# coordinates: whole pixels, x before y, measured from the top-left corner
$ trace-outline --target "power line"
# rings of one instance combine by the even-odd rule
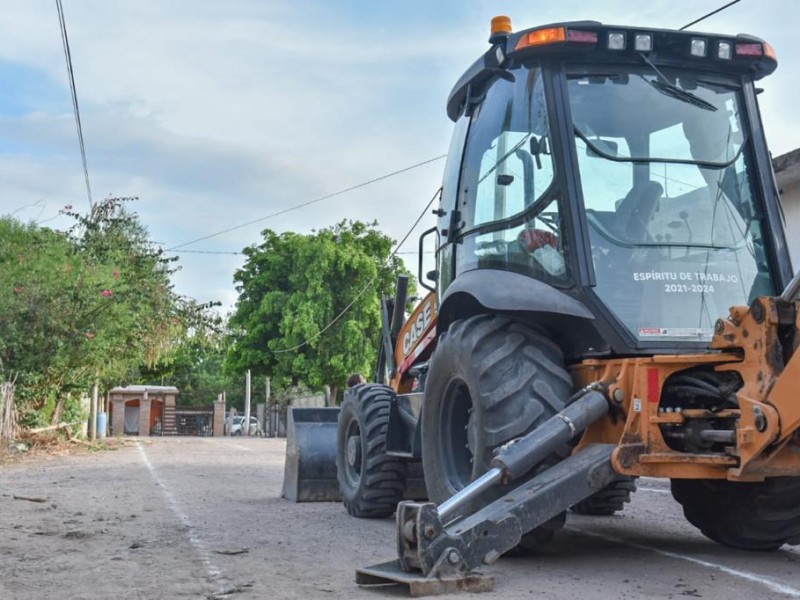
[[[318,338],[335,324],[353,307],[356,302],[367,290],[372,289],[374,283],[382,269],[386,268],[390,260],[394,257],[425,215],[430,207],[443,190],[439,188],[420,214],[414,223],[384,262],[378,271],[356,295],[352,301],[333,319],[315,335],[307,339],[301,343],[291,348],[280,350],[273,350],[273,354],[280,354],[295,351],[307,345]]]
[[[56,0],[58,14],[63,47],[67,69],[74,114],[77,130],[80,150],[82,161],[88,200],[91,212],[93,207],[93,203],[88,170],[84,140],[75,83],[71,56],[64,13],[61,0]]]
[[[244,251],[227,251],[205,250],[176,250],[173,252],[180,253],[206,254],[227,255],[244,255]],[[403,252],[397,252],[394,254],[401,255],[414,255],[418,254],[418,251],[405,251]],[[423,251],[424,254],[432,254],[436,251]]]
[[[241,251],[225,251],[203,250],[174,250],[174,252],[179,253],[205,254],[231,255],[242,255],[245,254]]]
[[[684,30],[726,9],[736,4],[742,0],[734,0],[726,4],[711,12],[706,14],[699,18],[683,26],[679,30]]]
[[[447,155],[441,155],[386,174],[385,174],[338,191],[323,196],[270,214],[217,232],[188,241],[166,249],[168,251],[172,251],[198,242],[216,237],[263,221],[322,201],[349,192],[403,173],[417,168],[444,158]]]

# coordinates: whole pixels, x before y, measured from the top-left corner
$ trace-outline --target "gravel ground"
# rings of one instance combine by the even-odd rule
[[[284,455],[283,440],[230,438],[179,438],[134,440],[115,451],[69,456],[34,457],[0,467],[0,599],[77,598],[149,599],[160,598],[406,598],[408,593],[399,588],[361,589],[353,583],[354,568],[394,558],[394,520],[359,520],[347,516],[339,504],[294,504],[280,498]],[[613,517],[569,517],[567,526],[549,552],[534,557],[504,558],[484,571],[495,575],[495,589],[480,598],[705,598],[709,599],[800,598],[800,551],[787,548],[774,553],[747,553],[724,548],[705,539],[685,521],[663,481],[643,480],[633,502],[622,515]]]

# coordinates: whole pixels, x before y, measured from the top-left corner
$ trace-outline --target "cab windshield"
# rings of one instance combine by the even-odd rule
[[[715,319],[725,316],[730,306],[747,304],[756,296],[774,293],[763,246],[763,217],[753,194],[752,171],[747,158],[748,138],[741,114],[742,97],[737,79],[663,69],[644,64],[641,68],[582,70],[567,75],[578,162],[596,279],[595,292],[636,337],[644,341],[710,340]]]

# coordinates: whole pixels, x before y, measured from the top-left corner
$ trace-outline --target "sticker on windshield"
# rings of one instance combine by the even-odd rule
[[[739,279],[737,275],[733,274],[684,271],[677,272],[667,271],[647,271],[643,272],[633,272],[633,279],[636,281],[670,281],[693,282],[700,282],[705,284],[716,283],[738,283]]]
[[[739,280],[738,276],[734,274],[687,271],[645,271],[643,272],[633,272],[633,281],[644,282],[661,282],[663,286],[663,292],[669,294],[679,293],[684,294],[715,294],[715,283],[736,284]]]
[[[713,334],[713,329],[693,328],[684,328],[644,327],[639,327],[639,337],[669,337],[692,338],[708,338]]]

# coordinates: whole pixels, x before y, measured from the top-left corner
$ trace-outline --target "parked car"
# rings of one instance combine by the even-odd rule
[[[245,417],[242,415],[237,415],[232,418],[228,417],[225,421],[225,428],[227,433],[232,436],[241,436],[244,432],[244,426],[243,426]],[[256,417],[252,416],[250,417],[249,436],[262,435],[263,433]]]

